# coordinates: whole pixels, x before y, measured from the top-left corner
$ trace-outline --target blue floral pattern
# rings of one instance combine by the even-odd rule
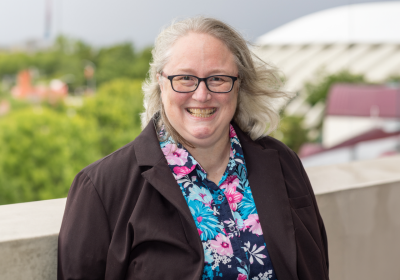
[[[168,162],[170,168],[184,196],[194,220],[203,245],[205,263],[202,278],[204,280],[232,279],[243,280],[247,279],[256,280],[277,279],[275,274],[264,239],[256,207],[247,177],[247,171],[242,148],[233,127],[230,125],[230,133],[231,149],[229,163],[218,185],[207,179],[207,173],[181,144],[176,145],[171,137],[160,142],[160,146]],[[160,135],[165,134],[162,129]]]

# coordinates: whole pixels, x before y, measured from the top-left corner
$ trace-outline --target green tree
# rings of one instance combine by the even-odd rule
[[[149,63],[151,59],[151,48],[146,48],[140,52],[136,53],[132,43],[123,43],[100,49],[95,61],[97,64],[96,79],[99,84],[118,78],[143,79],[146,75],[149,68]]]
[[[140,114],[143,110],[143,99],[141,87],[142,81],[139,80],[133,81],[126,79],[117,79],[105,84],[100,87],[95,96],[85,98],[84,105],[79,109],[78,113],[86,119],[92,119],[96,122],[99,135],[101,155],[106,155],[112,152],[133,140],[141,131]]]
[[[276,138],[281,141],[294,151],[299,152],[301,145],[309,140],[307,136],[308,130],[303,127],[303,117],[282,115],[280,124],[278,128],[271,136]]]
[[[6,52],[0,52],[0,80],[3,76],[8,75],[14,75],[20,71],[29,67],[32,65],[32,60],[31,56],[25,53],[21,52],[10,53]]]
[[[134,78],[141,79],[145,79],[147,75],[149,68],[149,63],[151,62],[152,58],[152,47],[147,47],[137,54],[137,58],[134,66],[133,71]]]
[[[72,181],[77,172],[90,163],[100,158],[97,126],[93,121],[84,119],[78,116],[69,117],[46,108],[25,108],[0,118],[0,204],[4,204],[64,197],[66,196]]]
[[[386,80],[386,83],[398,85],[400,84],[400,75],[393,75],[389,76]]]
[[[336,83],[366,83],[365,77],[361,74],[354,74],[346,70],[334,74],[325,76],[321,76],[314,82],[307,82],[304,87],[306,92],[308,96],[307,101],[309,104],[314,105],[320,101],[325,102],[329,91],[331,86]]]
[[[31,68],[38,70],[40,81],[47,81],[55,78],[64,80],[68,84],[71,93],[86,86],[86,80],[84,74],[84,68],[89,64],[94,66],[96,71],[94,77],[98,85],[112,80],[117,78],[144,79],[148,71],[151,58],[151,47],[147,47],[140,51],[136,51],[132,43],[123,43],[97,49],[82,41],[64,36],[58,36],[51,47],[34,53],[14,52],[0,52],[0,80],[6,75],[14,76],[20,71],[24,69]]]
[[[45,50],[35,53],[32,58],[32,66],[36,67],[45,78],[49,79],[56,78],[60,78],[67,82],[72,93],[77,88],[81,87],[85,84],[84,69],[85,65],[89,60],[92,64],[96,57],[96,51],[90,46],[81,40],[77,40],[63,36],[58,36],[50,49]]]

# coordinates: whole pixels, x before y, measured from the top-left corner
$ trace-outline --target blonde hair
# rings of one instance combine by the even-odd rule
[[[249,50],[248,43],[234,28],[219,20],[213,18],[198,16],[175,22],[160,32],[157,38],[152,53],[153,59],[150,65],[149,75],[143,85],[145,112],[141,114],[142,127],[143,129],[156,114],[157,127],[164,126],[166,131],[175,141],[185,145],[193,146],[180,136],[178,132],[172,127],[164,111],[161,98],[161,90],[157,78],[157,74],[162,72],[169,58],[171,48],[178,39],[192,32],[209,34],[222,41],[230,50],[234,56],[238,69],[240,84],[236,111],[233,119],[241,129],[245,132],[254,140],[267,135],[276,129],[280,120],[278,108],[274,102],[279,99],[289,99],[290,95],[281,89],[282,85],[277,69],[269,65]]]

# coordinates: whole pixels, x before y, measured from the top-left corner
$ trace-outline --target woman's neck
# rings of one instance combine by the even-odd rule
[[[230,143],[229,134],[227,134],[227,137],[218,142],[214,145],[209,147],[197,147],[195,148],[185,147],[201,166],[207,173],[207,179],[214,182],[217,186],[224,173],[229,160],[231,146]]]

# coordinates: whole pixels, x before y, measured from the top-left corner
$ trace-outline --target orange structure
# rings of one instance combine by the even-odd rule
[[[34,89],[31,84],[31,75],[29,71],[30,70],[24,70],[20,72],[19,71],[17,78],[17,86],[13,88],[12,93],[15,98],[24,99],[28,96],[34,93]]]
[[[51,101],[52,103],[68,95],[68,87],[65,83],[60,80],[52,80],[49,86],[36,86],[32,85],[32,81],[31,74],[29,70],[23,70],[18,73],[17,80],[17,84],[12,90],[12,94],[14,98],[21,99],[28,99],[40,101],[45,99]]]

